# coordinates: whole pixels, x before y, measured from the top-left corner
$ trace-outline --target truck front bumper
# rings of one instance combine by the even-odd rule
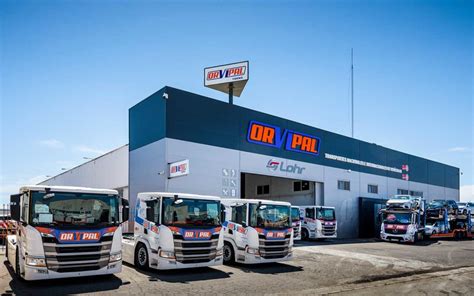
[[[387,234],[383,232],[381,232],[380,235],[381,239],[385,241],[393,241],[408,242],[412,242],[412,244],[415,240],[415,236],[414,235],[406,234]]]
[[[272,263],[286,261],[292,260],[293,256],[293,252],[289,252],[285,257],[279,258],[267,259],[257,255],[246,253],[245,252],[245,257],[244,262],[240,261],[238,261],[239,263],[248,264],[255,264],[268,263]]]
[[[93,276],[111,274],[117,273],[121,272],[122,268],[122,261],[118,261],[110,263],[106,266],[100,269],[87,271],[73,272],[58,272],[49,270],[45,267],[39,267],[25,266],[25,270],[24,279],[28,281],[44,280],[51,279],[67,278],[80,277]]]
[[[199,263],[189,263],[183,264],[185,263],[178,262],[174,259],[168,259],[160,257],[159,256],[155,262],[157,261],[159,263],[156,265],[152,265],[152,269],[153,268],[160,270],[180,269],[193,268],[206,267],[222,265],[223,263],[223,256],[217,256],[216,258],[211,260],[211,261]]]

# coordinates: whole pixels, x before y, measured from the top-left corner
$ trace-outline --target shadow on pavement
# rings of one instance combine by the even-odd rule
[[[240,268],[243,272],[248,273],[271,274],[277,274],[295,272],[304,271],[303,267],[299,266],[295,266],[282,263],[265,263],[261,264],[254,264],[250,265],[238,264],[233,264],[232,267]]]
[[[123,283],[119,278],[113,275],[105,275],[89,277],[72,278],[56,279],[52,280],[30,281],[28,282],[19,280],[16,276],[13,269],[8,262],[4,262],[5,266],[11,277],[11,280],[9,284],[11,290],[4,291],[2,295],[14,294],[19,295],[60,295],[84,293],[91,293],[117,290]]]
[[[228,273],[209,267],[194,268],[188,269],[166,270],[149,270],[145,271],[137,269],[133,265],[126,263],[123,264],[127,266],[148,277],[149,281],[162,281],[172,283],[188,283],[196,281],[214,280],[216,279],[229,278],[232,273]]]

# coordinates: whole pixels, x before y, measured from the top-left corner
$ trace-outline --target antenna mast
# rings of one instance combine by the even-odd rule
[[[352,139],[354,136],[354,81],[353,74],[354,70],[353,59],[353,48],[351,48],[351,131]]]

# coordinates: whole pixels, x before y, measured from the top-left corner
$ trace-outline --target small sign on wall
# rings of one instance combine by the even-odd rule
[[[169,164],[169,178],[171,178],[188,175],[189,173],[189,159],[185,159],[187,160],[184,160],[172,163]]]

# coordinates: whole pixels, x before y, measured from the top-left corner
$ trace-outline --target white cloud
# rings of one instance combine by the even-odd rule
[[[54,139],[45,139],[47,140],[42,140],[38,143],[42,146],[55,149],[60,149],[65,147],[64,143],[61,142],[61,141]]]
[[[80,145],[75,147],[74,146],[74,150],[79,152],[99,155],[104,154],[108,151],[104,150],[87,146],[85,145]],[[86,154],[85,156],[87,156]]]
[[[474,201],[474,185],[462,185],[460,189],[460,200],[463,201]]]
[[[28,178],[18,179],[17,181],[10,183],[3,183],[3,179],[1,184],[0,185],[0,208],[2,203],[3,204],[9,203],[9,199],[10,195],[14,194],[19,192],[20,187],[24,185],[35,185],[47,179],[48,178],[44,175],[37,175],[39,176],[34,176],[30,178]]]
[[[469,151],[471,150],[467,147],[451,147],[453,148],[449,148],[448,151],[451,152],[464,152]]]

